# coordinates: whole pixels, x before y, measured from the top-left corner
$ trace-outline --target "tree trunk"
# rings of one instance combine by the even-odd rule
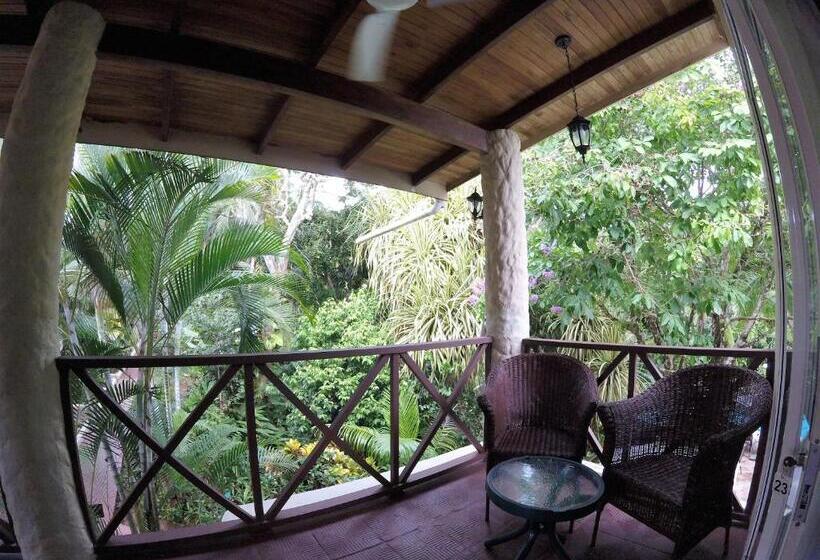
[[[176,365],[173,369],[174,395],[174,410],[177,411],[181,409],[181,402],[182,398],[181,393],[181,368]],[[181,340],[183,325],[181,320],[175,325],[174,336],[174,354],[179,356],[181,348]]]

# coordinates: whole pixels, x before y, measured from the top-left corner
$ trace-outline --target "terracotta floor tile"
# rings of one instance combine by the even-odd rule
[[[434,485],[411,488],[403,496],[362,506],[353,513],[340,514],[321,524],[294,534],[286,534],[253,546],[192,557],[188,560],[378,560],[505,560],[514,558],[524,541],[524,536],[488,551],[482,546],[485,539],[503,533],[520,524],[521,520],[491,505],[490,524],[484,522],[484,465],[477,464],[461,470],[461,476]],[[602,516],[597,546],[589,548],[595,515],[576,521],[574,532],[568,536],[564,547],[574,560],[667,560],[671,558],[673,542],[609,505]],[[705,539],[687,556],[687,560],[721,560],[723,532],[717,529]],[[746,534],[744,529],[732,528],[728,560],[740,559]],[[547,538],[543,535],[537,542],[530,556],[533,560],[548,560],[554,558]],[[561,523],[559,533],[567,533],[568,524]]]

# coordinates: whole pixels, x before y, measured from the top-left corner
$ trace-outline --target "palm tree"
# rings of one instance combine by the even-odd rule
[[[86,149],[82,168],[72,174],[64,233],[65,246],[92,274],[127,327],[133,353],[153,355],[155,349],[166,342],[173,327],[198,297],[224,289],[255,284],[267,285],[297,300],[301,299],[301,292],[292,275],[259,274],[244,263],[259,257],[280,254],[288,250],[274,227],[235,220],[214,220],[223,208],[242,201],[260,201],[261,191],[242,179],[243,165],[235,163],[176,154],[135,151],[112,152]]]
[[[214,219],[227,207],[241,201],[260,202],[261,192],[244,178],[249,168],[241,164],[178,154],[85,148],[81,167],[72,174],[64,230],[64,245],[95,282],[119,317],[124,338],[133,354],[155,355],[171,342],[176,325],[197,298],[223,290],[232,290],[243,320],[241,349],[256,349],[254,339],[263,317],[261,298],[269,296],[300,302],[304,289],[294,274],[257,272],[253,265],[256,259],[289,251],[280,233],[272,226],[233,219]],[[151,367],[138,371],[133,385],[108,388],[130,396],[123,401],[148,432],[161,415],[155,414],[158,406]],[[157,521],[149,488],[145,495],[146,526],[156,529]],[[140,468],[144,473],[151,459],[149,450],[139,444]],[[119,441],[119,447],[126,448],[129,442]]]

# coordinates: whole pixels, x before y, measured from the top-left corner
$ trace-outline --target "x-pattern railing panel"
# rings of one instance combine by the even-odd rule
[[[480,452],[484,452],[483,446],[466,424],[452,408],[448,401],[438,390],[424,373],[416,361],[408,353],[404,353],[400,356],[405,363],[421,384],[428,392],[435,402],[444,410],[449,411],[450,420],[455,424],[473,446]],[[482,350],[479,348],[476,352],[477,354]]]
[[[388,491],[396,491],[406,484],[414,468],[447,416],[478,451],[484,451],[481,443],[453,408],[476,371],[482,356],[489,356],[490,339],[485,337],[458,341],[342,350],[303,351],[286,353],[227,356],[221,363],[217,356],[144,358],[140,357],[63,358],[58,359],[66,434],[80,503],[85,514],[89,532],[98,546],[105,546],[164,465],[169,466],[208,497],[247,524],[272,523],[314,467],[327,447],[332,444],[348,456]],[[153,461],[122,501],[98,536],[94,536],[85,494],[77,444],[70,384],[71,373],[77,378],[93,397],[127,428],[154,456]],[[164,445],[151,436],[129,412],[88,374],[89,368],[168,367],[179,365],[199,365],[199,361],[210,366],[225,366],[225,370]],[[240,372],[244,389],[246,430],[253,506],[252,514],[223,496],[221,492],[172,455],[208,408]],[[278,392],[318,430],[320,438],[289,481],[278,494],[269,508],[264,510],[260,473],[255,384],[256,372],[269,381]],[[369,356],[374,356],[374,364],[330,423],[325,422],[271,369],[270,364],[300,361]],[[391,474],[390,481],[340,436],[340,430],[373,383],[389,363],[391,410]],[[404,469],[399,473],[398,429],[399,371],[402,361],[441,408]],[[449,397],[445,398],[430,381],[409,352],[469,346],[477,347]],[[0,524],[0,538],[5,539],[5,527]]]
[[[446,400],[439,413],[428,428],[414,452],[411,456],[401,474],[399,479],[402,483],[407,482],[413,470],[427,448],[431,443],[434,436],[448,415],[452,413],[452,409],[470,379],[475,371],[482,356],[484,348],[480,346],[470,359],[465,370],[458,380],[449,399]],[[418,372],[414,372],[417,376]]]
[[[389,360],[389,356],[381,355],[366,376],[362,379],[345,405],[336,416],[328,428],[329,432],[323,435],[289,483],[279,495],[265,516],[269,520],[274,519],[284,506],[287,501],[299,485],[307,476],[331,440],[333,436],[337,436],[339,431],[374,380]]]
[[[74,373],[95,397],[147,447],[156,454],[156,458],[142,476],[114,514],[97,539],[98,544],[103,544],[109,540],[125,517],[160,470],[166,463],[192,484],[216,502],[245,521],[254,520],[246,512],[228,500],[216,489],[172,455],[182,441],[205,411],[230,381],[240,367],[231,365],[221,376],[164,446],[147,433],[130,414],[93,380],[84,368],[73,369]]]
[[[356,451],[351,448],[338,434],[333,432],[302,400],[297,397],[289,387],[264,364],[257,364],[256,367],[261,371],[264,376],[268,378],[277,390],[316,428],[344,453],[353,459],[368,473],[385,486],[389,486],[390,482],[385,479],[369,462]]]

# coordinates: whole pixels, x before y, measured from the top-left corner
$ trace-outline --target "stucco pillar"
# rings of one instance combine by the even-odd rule
[[[100,15],[87,5],[63,1],[52,8],[44,20],[11,111],[0,156],[0,475],[18,540],[25,558],[42,560],[93,558],[93,552],[76,498],[64,437],[55,357],[59,351],[57,329],[59,256],[68,182],[73,160],[74,147],[96,58],[95,51],[105,25]]]
[[[494,338],[492,359],[494,364],[508,357],[520,353],[522,339],[529,336],[528,282],[527,251],[520,139],[513,130],[497,130],[488,133],[488,152],[482,157],[481,172],[484,203],[483,213],[486,265],[485,281],[486,321],[486,333]]]

